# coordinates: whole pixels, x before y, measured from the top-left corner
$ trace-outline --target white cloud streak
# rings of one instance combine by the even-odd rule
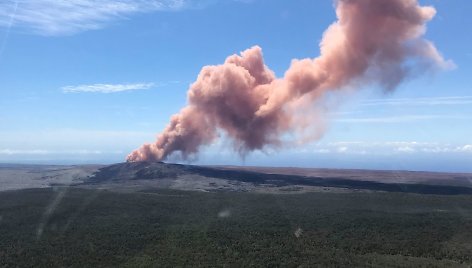
[[[400,106],[424,106],[447,105],[465,105],[472,104],[472,96],[450,96],[448,97],[441,97],[419,98],[408,98],[386,99],[377,99],[365,100],[361,102],[361,106],[383,106],[387,105]]]
[[[453,115],[405,115],[401,116],[397,116],[375,117],[369,117],[349,118],[345,118],[335,119],[336,122],[347,123],[402,123],[422,121],[430,120],[443,119],[471,119],[471,116]]]
[[[410,154],[416,153],[435,154],[445,153],[454,154],[472,154],[472,144],[452,144],[433,142],[398,141],[384,142],[372,142],[352,141],[350,142],[336,142],[315,144],[312,148],[304,148],[303,152],[307,153],[311,152],[319,154],[338,154],[367,155],[365,154],[374,155]]]
[[[98,84],[86,85],[70,86],[66,86],[61,88],[64,93],[78,93],[82,92],[93,93],[113,93],[127,91],[139,90],[148,89],[153,87],[156,85],[153,83],[135,83],[133,84]]]
[[[85,0],[2,0],[0,3],[0,26],[5,27],[11,26],[42,35],[50,36],[61,35],[68,35],[89,30],[101,29],[110,23],[117,20],[124,19],[133,14],[160,11],[180,10],[190,6],[191,0]],[[13,16],[15,21],[10,21]]]
[[[17,149],[0,149],[0,155],[5,155],[9,156],[16,155],[91,155],[114,154],[122,154],[125,152],[121,151],[112,151],[90,150],[85,149],[75,150],[53,150],[35,149],[31,150]]]
[[[45,155],[49,153],[49,151],[45,150],[33,149],[35,150],[27,150],[9,149],[0,149],[0,155],[40,155]]]
[[[11,153],[16,155],[22,151],[38,154],[48,151],[79,151],[85,149],[89,151],[99,150],[102,151],[112,151],[119,150],[126,153],[144,140],[153,140],[155,133],[151,132],[131,131],[125,131],[115,130],[117,131],[70,129],[51,129],[47,130],[23,131],[0,131],[0,150],[4,150],[3,154]]]

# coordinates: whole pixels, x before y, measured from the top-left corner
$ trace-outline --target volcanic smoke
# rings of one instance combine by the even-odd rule
[[[188,105],[171,117],[170,122],[154,143],[144,145],[127,156],[127,161],[160,161],[175,153],[179,153],[184,159],[197,153],[201,145],[208,145],[216,139],[220,130],[234,142],[235,149],[243,154],[247,152],[271,146],[279,146],[283,143],[282,136],[307,126],[299,121],[301,112],[297,110],[300,102],[315,104],[329,92],[375,85],[391,91],[406,78],[432,69],[446,68],[452,64],[443,58],[431,42],[423,38],[426,23],[432,19],[437,11],[432,7],[419,5],[417,0],[339,0],[335,2],[337,21],[326,30],[320,43],[320,56],[313,59],[295,59],[282,78],[276,78],[274,74],[264,63],[261,47],[255,46],[244,51],[239,55],[229,56],[222,65],[203,67],[196,81],[190,87],[188,93]],[[303,114],[307,119],[316,118],[317,114]],[[313,119],[312,124],[317,124],[317,120]]]

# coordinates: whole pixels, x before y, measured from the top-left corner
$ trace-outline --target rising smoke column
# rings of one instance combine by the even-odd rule
[[[423,38],[426,23],[432,19],[436,12],[434,8],[420,6],[416,0],[339,0],[335,2],[337,19],[325,32],[320,45],[320,56],[313,59],[293,60],[283,78],[276,78],[274,74],[264,63],[261,47],[255,46],[237,55],[232,55],[221,65],[203,67],[196,81],[190,87],[188,94],[188,105],[170,119],[170,123],[158,137],[155,143],[145,144],[127,157],[127,161],[160,161],[166,159],[171,153],[180,153],[184,159],[198,152],[200,146],[209,144],[217,138],[220,129],[233,141],[236,150],[243,153],[271,146],[278,146],[282,144],[281,136],[301,127],[297,118],[297,102],[303,100],[315,103],[330,91],[354,87],[358,88],[373,84],[389,90],[393,89],[407,77],[433,68],[446,68],[453,63],[445,61],[431,42]]]

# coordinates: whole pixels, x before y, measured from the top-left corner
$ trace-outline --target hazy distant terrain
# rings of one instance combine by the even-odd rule
[[[101,166],[97,165],[77,166],[64,166],[42,165],[28,165],[0,164],[0,191],[33,188],[41,188],[50,187],[56,185],[69,185],[82,182],[87,179],[87,177],[91,175],[98,170]]]
[[[106,166],[95,165],[73,166],[0,165],[0,190],[10,190],[32,188],[41,188],[55,186],[65,186],[85,188],[110,189],[124,191],[137,191],[149,189],[165,189],[207,191],[230,191],[276,193],[295,193],[329,191],[334,192],[371,191],[404,192],[435,194],[472,194],[472,174],[394,171],[350,170],[294,168],[215,166],[211,167],[173,164],[167,164],[160,162],[137,162],[135,163],[122,163]]]
[[[445,173],[437,172],[415,171],[376,170],[344,169],[332,169],[310,168],[280,167],[257,167],[235,166],[213,166],[217,168],[232,170],[243,170],[271,174],[280,174],[305,176],[319,178],[339,178],[355,180],[371,181],[387,183],[415,183],[422,184],[460,186],[472,187],[472,173]]]

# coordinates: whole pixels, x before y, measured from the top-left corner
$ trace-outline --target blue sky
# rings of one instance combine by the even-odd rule
[[[267,65],[281,77],[293,58],[315,57],[319,55],[318,43],[324,31],[335,19],[332,1],[293,0],[216,0],[200,1],[182,0],[98,1],[92,6],[89,1],[22,0],[7,0],[0,3],[0,162],[45,163],[109,163],[123,161],[128,153],[143,143],[154,141],[156,134],[164,128],[170,116],[186,104],[186,91],[204,65],[222,63],[226,57],[255,45],[262,47]],[[472,171],[472,35],[468,34],[472,19],[466,11],[472,10],[472,2],[468,0],[430,0],[419,3],[436,6],[438,14],[428,25],[426,37],[434,42],[446,59],[451,59],[458,66],[453,70],[425,75],[405,82],[394,92],[386,93],[376,88],[359,88],[355,93],[339,96],[339,108],[332,112],[325,135],[318,141],[307,144],[253,153],[242,159],[230,149],[227,141],[221,140],[203,150],[193,164],[229,164],[392,169],[452,171]]]

